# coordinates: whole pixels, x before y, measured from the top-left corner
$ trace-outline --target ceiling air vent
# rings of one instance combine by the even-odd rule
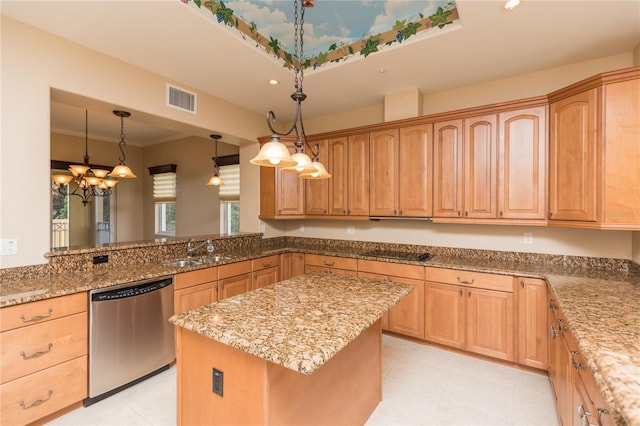
[[[196,94],[177,87],[167,83],[167,105],[176,108],[196,114]]]

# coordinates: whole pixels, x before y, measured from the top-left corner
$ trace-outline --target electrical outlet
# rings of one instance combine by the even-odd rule
[[[212,390],[213,392],[221,397],[223,396],[223,372],[214,368],[212,376],[213,376],[213,383]]]
[[[266,227],[265,223],[260,221],[259,226],[260,232],[263,233],[265,232],[266,228]]]
[[[305,231],[305,226],[304,224],[300,224],[299,228],[299,232],[304,233]]]
[[[0,241],[0,255],[14,255],[18,254],[18,240],[16,239],[3,239],[1,240]]]
[[[348,235],[354,235],[356,233],[355,228],[354,226],[347,226],[347,231],[346,231]]]
[[[533,242],[533,237],[532,233],[524,233],[523,242],[526,244],[532,244]]]

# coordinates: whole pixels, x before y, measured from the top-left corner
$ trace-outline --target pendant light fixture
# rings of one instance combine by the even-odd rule
[[[62,195],[72,195],[80,197],[84,207],[94,197],[101,197],[111,195],[113,187],[119,182],[115,179],[111,179],[107,178],[108,170],[91,168],[90,163],[90,158],[88,154],[88,111],[85,109],[85,151],[83,164],[73,164],[68,167],[73,176],[67,175],[53,175],[52,178],[56,184],[55,189]],[[75,187],[71,192],[70,184],[75,183]]]
[[[301,177],[309,179],[320,179],[332,177],[318,160],[319,148],[317,144],[312,148],[307,140],[302,119],[301,103],[307,98],[303,91],[304,67],[304,44],[303,40],[304,30],[304,8],[313,7],[313,0],[294,0],[294,51],[293,55],[294,67],[294,84],[295,90],[291,97],[296,103],[295,115],[292,126],[286,132],[279,132],[271,125],[276,122],[276,117],[274,112],[270,110],[267,114],[267,124],[272,133],[271,140],[262,146],[257,156],[249,161],[255,165],[270,167],[279,167],[282,171],[299,173]],[[290,155],[288,149],[280,140],[280,136],[286,136],[291,134],[295,131],[295,153]],[[313,159],[313,161],[303,152],[306,145]],[[297,11],[301,5],[300,18]]]
[[[213,134],[209,136],[215,141],[215,157],[213,158],[214,168],[214,174],[208,182],[207,185],[214,186],[220,186],[225,185],[219,174],[218,155],[218,141],[222,136],[217,134]]]
[[[114,168],[109,175],[110,176],[120,178],[135,178],[137,177],[125,163],[125,156],[124,147],[126,144],[125,140],[124,127],[124,118],[131,115],[128,111],[114,110],[113,114],[120,117],[121,123],[121,131],[120,136],[119,147],[121,154],[119,158],[119,165]]]

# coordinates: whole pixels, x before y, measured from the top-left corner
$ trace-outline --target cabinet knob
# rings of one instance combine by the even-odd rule
[[[524,288],[524,280],[520,280],[520,284],[521,288]]]
[[[468,291],[468,296],[470,299],[471,295],[471,291]]]
[[[550,336],[554,339],[556,338],[558,334],[554,326],[551,326],[550,329]]]
[[[461,216],[461,212],[459,211],[457,211],[457,216],[460,217]]]
[[[462,296],[463,296],[463,291],[461,290],[459,290],[459,295]]]
[[[576,361],[575,360],[575,355],[579,354],[579,351],[571,351],[571,361],[573,368],[577,371],[584,366],[583,365],[583,364]]]
[[[468,217],[468,211],[465,211],[465,217]]]
[[[548,218],[551,219],[553,215],[553,214],[550,210],[548,213]]]
[[[499,213],[499,217],[502,218],[503,214],[502,210],[500,210]]]

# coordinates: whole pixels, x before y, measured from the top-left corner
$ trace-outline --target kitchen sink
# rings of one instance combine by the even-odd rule
[[[176,260],[170,261],[163,263],[167,266],[172,267],[183,267],[199,265],[203,263],[203,262],[199,260],[187,259],[185,260]]]
[[[216,256],[212,256],[199,259],[200,263],[214,263],[218,262],[232,259],[233,258],[229,256],[219,255],[214,255]]]

